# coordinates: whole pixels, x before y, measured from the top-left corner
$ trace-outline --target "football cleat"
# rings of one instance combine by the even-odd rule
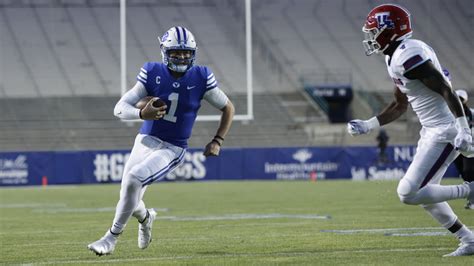
[[[100,239],[88,245],[88,249],[94,252],[95,254],[99,256],[111,254],[114,251],[118,236],[118,235],[113,235],[109,229],[106,234]]]
[[[157,214],[155,210],[151,208],[147,210],[147,217],[143,223],[139,223],[138,236],[138,247],[141,249],[145,249],[148,247],[152,240],[152,226]]]
[[[460,244],[458,249],[451,253],[443,255],[443,257],[460,256],[467,256],[474,255],[474,242],[470,242],[468,243],[462,243]]]

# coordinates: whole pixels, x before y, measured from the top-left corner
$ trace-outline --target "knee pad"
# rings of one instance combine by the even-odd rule
[[[400,200],[403,203],[411,205],[417,205],[417,203],[413,201],[418,191],[418,188],[414,186],[408,181],[404,178],[400,180],[400,181],[397,188],[397,192]]]

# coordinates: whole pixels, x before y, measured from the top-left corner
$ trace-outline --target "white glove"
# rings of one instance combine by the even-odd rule
[[[355,136],[368,133],[373,129],[380,127],[379,121],[378,121],[377,117],[372,117],[371,119],[367,120],[361,120],[357,119],[355,120],[351,120],[347,125],[347,129],[349,134],[353,136]]]
[[[456,118],[456,125],[455,125],[458,132],[454,140],[454,145],[456,149],[462,151],[466,151],[470,148],[472,141],[472,137],[470,129],[468,125],[466,117],[463,116],[461,117]]]

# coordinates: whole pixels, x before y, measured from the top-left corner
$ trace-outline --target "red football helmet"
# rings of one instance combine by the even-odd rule
[[[362,30],[364,32],[365,36],[363,43],[366,53],[366,55],[383,52],[389,45],[393,41],[399,41],[411,37],[412,32],[410,14],[405,8],[394,4],[384,4],[374,8],[369,12]]]

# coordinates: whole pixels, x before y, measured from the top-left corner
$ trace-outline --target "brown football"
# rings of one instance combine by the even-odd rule
[[[150,96],[146,96],[139,100],[135,105],[135,107],[139,109],[143,109],[146,105],[151,99],[156,98],[156,99],[153,103],[153,107],[157,108],[161,106],[166,105],[166,104],[164,101],[157,97]]]

